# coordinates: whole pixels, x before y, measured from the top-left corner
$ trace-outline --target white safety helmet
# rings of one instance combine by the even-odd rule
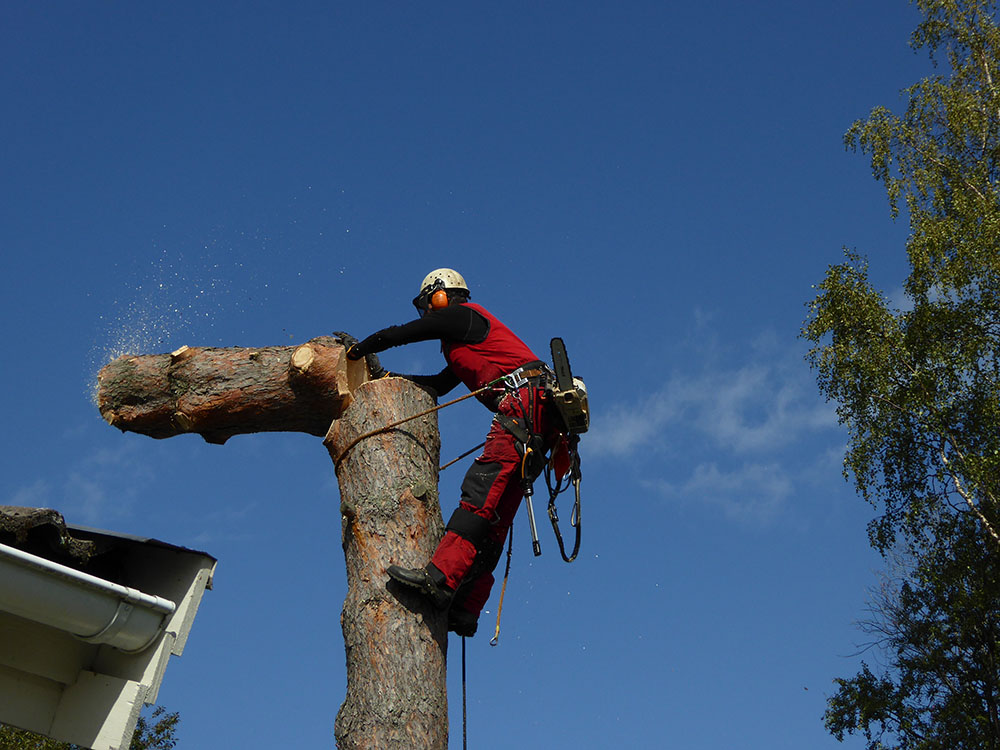
[[[447,302],[443,304],[435,304],[434,293],[441,291],[462,291],[466,297],[470,296],[469,289],[462,275],[452,269],[446,268],[440,268],[431,272],[424,277],[418,294],[413,301],[414,306],[422,313],[430,309],[446,306]]]

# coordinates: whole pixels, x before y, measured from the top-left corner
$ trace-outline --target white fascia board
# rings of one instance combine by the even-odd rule
[[[129,582],[140,589],[123,586],[0,544],[0,721],[94,750],[127,750],[141,704],[154,702],[171,655],[181,654],[206,587],[210,589],[216,563],[211,555],[152,540],[74,527],[79,536],[114,542],[115,565],[127,572]],[[126,606],[132,609],[127,619],[122,615]]]
[[[77,681],[63,692],[49,736],[76,744],[81,744],[94,750],[128,750],[142,706],[146,699],[146,685],[103,674],[82,671]]]

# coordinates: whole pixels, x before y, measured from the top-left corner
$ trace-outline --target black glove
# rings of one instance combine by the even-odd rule
[[[364,355],[370,378],[374,380],[387,377],[390,373],[383,368],[377,354],[373,353],[372,354]]]
[[[352,350],[359,343],[357,339],[346,332],[340,331],[335,331],[333,334],[336,340],[345,348],[348,359],[353,360],[360,359],[362,355],[358,354],[352,354]]]

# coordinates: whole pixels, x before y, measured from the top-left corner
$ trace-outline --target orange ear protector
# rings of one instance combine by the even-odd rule
[[[444,289],[439,289],[432,294],[429,301],[429,308],[432,310],[440,309],[448,306],[449,302],[447,293]]]

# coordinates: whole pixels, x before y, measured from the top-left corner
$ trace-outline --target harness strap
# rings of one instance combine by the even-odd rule
[[[528,444],[531,439],[531,435],[522,421],[501,413],[497,413],[494,418],[503,428],[517,439],[521,444]]]
[[[555,496],[551,497],[547,510],[557,541],[562,558],[565,562],[570,563],[576,559],[579,551],[581,542],[580,497],[579,479],[574,480],[576,496],[571,522],[575,529],[575,537],[574,546],[571,554],[567,555],[559,526],[558,514],[555,503]]]
[[[518,389],[532,380],[536,380],[549,372],[547,365],[539,359],[535,361],[525,364],[508,374],[500,378],[500,382],[509,389]]]
[[[572,552],[567,555],[559,526],[559,521],[555,502],[558,495],[568,488],[568,484],[563,485],[560,476],[553,485],[550,477],[551,463],[546,468],[546,481],[549,491],[548,515],[557,540],[561,556],[565,562],[570,563],[576,559],[580,548],[581,540],[581,503],[580,486],[582,477],[580,469],[580,458],[577,449],[579,439],[576,435],[570,437],[570,455],[569,482],[573,484],[575,489],[575,501],[571,518],[571,524],[575,529],[575,540]]]

